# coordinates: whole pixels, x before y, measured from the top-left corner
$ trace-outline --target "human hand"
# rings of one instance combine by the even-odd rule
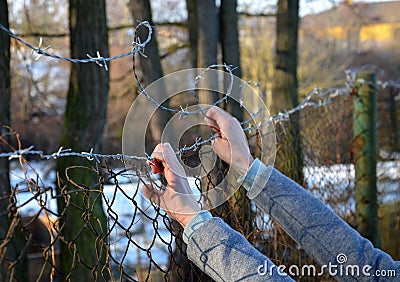
[[[205,118],[206,123],[219,135],[214,139],[212,144],[215,151],[220,158],[229,164],[238,172],[242,175],[244,175],[254,160],[250,153],[250,152],[246,137],[242,128],[238,120],[225,111],[218,107],[214,106],[207,111]]]
[[[163,173],[168,183],[165,190],[161,191],[149,184],[144,185],[143,188],[144,195],[151,201],[158,205],[167,212],[170,217],[176,220],[184,227],[189,223],[193,216],[194,216],[201,210],[198,203],[195,198],[190,187],[184,170],[178,160],[174,151],[169,143],[157,144],[152,154],[155,161],[147,161],[154,173],[160,174]]]

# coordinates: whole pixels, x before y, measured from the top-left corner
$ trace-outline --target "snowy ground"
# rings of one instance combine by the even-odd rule
[[[309,167],[305,167],[303,171],[308,188],[313,191],[316,196],[324,200],[333,195],[327,195],[327,193],[332,194],[339,194],[347,190],[354,188],[355,170],[353,164],[336,164],[331,166]],[[400,197],[400,159],[396,161],[377,162],[377,179],[378,177],[377,187],[379,195],[379,203],[387,203]],[[317,189],[312,189],[314,187]]]

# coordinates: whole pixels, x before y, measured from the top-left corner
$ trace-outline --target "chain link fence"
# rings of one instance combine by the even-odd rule
[[[163,179],[151,174],[145,158],[133,166],[124,166],[120,161],[92,158],[93,154],[87,153],[88,160],[76,159],[76,165],[67,169],[67,181],[74,189],[63,189],[64,184],[55,169],[55,159],[44,160],[36,155],[23,154],[21,152],[0,160],[8,162],[11,187],[9,194],[1,195],[1,217],[7,221],[8,230],[2,230],[2,239],[0,246],[1,280],[19,280],[18,264],[26,265],[26,280],[31,281],[60,281],[71,278],[71,273],[78,268],[83,268],[92,273],[93,281],[207,281],[211,280],[186,258],[186,246],[182,239],[182,227],[168,217],[164,211],[141,196],[139,191],[144,182],[159,186]],[[353,135],[353,93],[332,97],[330,102],[318,107],[303,107],[296,116],[301,130],[299,136],[302,147],[304,187],[323,201],[351,225],[355,227],[355,171],[353,163],[354,148]],[[397,242],[389,242],[387,238],[399,238],[400,211],[397,207],[400,193],[400,166],[399,145],[400,97],[398,83],[380,83],[377,92],[378,163],[377,168],[381,238],[382,247],[394,257],[400,260]],[[258,249],[268,256],[275,264],[294,265],[316,264],[311,258],[273,222],[269,215],[262,212],[246,197],[244,191],[240,189],[231,199],[212,211],[214,216],[219,216],[241,233]],[[212,188],[225,173],[226,167],[222,164],[206,178],[188,178],[191,187],[200,191],[204,185]],[[83,170],[96,177],[95,184],[88,186],[73,179],[73,170]],[[19,135],[7,127],[0,139],[4,146],[18,143]],[[278,150],[281,137],[285,135],[289,120],[280,120],[275,124]],[[100,219],[95,215],[96,204],[100,202],[107,219],[105,230]],[[65,236],[63,232],[66,224],[78,224],[75,236]],[[72,210],[82,218],[78,223],[66,218]],[[257,151],[254,132],[248,134],[253,153]],[[89,234],[96,238],[94,245],[89,245],[82,234]],[[79,206],[72,200],[76,194],[83,195],[83,201]],[[188,151],[182,154],[182,159],[188,161],[194,155]],[[294,274],[295,279],[318,280],[314,277],[304,277]],[[69,266],[62,265],[64,256],[71,257]],[[90,260],[83,256],[84,252],[90,252]],[[328,276],[317,279],[329,280]],[[11,152],[23,147],[15,149],[9,147]]]

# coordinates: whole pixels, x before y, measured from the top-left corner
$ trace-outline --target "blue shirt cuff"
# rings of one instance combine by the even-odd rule
[[[183,238],[184,242],[187,244],[195,231],[200,228],[201,225],[212,218],[212,216],[210,212],[206,210],[202,210],[196,215],[192,218],[188,224],[184,229]]]
[[[266,185],[271,174],[272,170],[272,166],[267,166],[258,159],[255,159],[250,167],[244,176],[238,178],[237,182],[243,186],[248,192],[247,194],[248,198],[253,199],[259,194]]]
[[[237,182],[243,186],[248,192],[252,186],[253,183],[258,172],[261,162],[259,159],[255,159],[250,167],[247,171],[245,175],[238,178]]]

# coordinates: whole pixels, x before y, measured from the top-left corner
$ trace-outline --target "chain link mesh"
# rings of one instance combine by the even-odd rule
[[[145,183],[160,185],[160,178],[150,174],[144,158],[141,165],[123,167],[121,162],[102,159],[97,162],[94,158],[87,167],[78,158],[76,165],[67,169],[67,175],[74,170],[85,170],[96,176],[97,182],[89,187],[74,181],[73,173],[66,179],[75,189],[62,189],[57,194],[55,185],[63,186],[55,171],[54,159],[43,160],[39,156],[19,155],[9,161],[11,182],[10,194],[1,195],[1,217],[8,217],[9,227],[0,245],[0,259],[3,277],[16,278],[15,267],[19,261],[28,260],[29,281],[59,281],[60,277],[69,277],[69,273],[61,273],[60,244],[66,245],[73,260],[70,271],[80,265],[92,273],[93,280],[103,281],[204,281],[211,280],[187,259],[186,246],[182,239],[182,229],[178,223],[170,219],[160,208],[146,200],[139,193],[140,186]],[[304,161],[304,187],[323,201],[350,224],[354,226],[355,201],[354,196],[354,166],[352,162],[352,119],[353,107],[351,94],[332,98],[331,103],[318,107],[302,108],[297,115],[301,130],[299,135]],[[239,190],[230,200],[212,211],[214,216],[219,216],[241,233],[257,248],[278,264],[291,265],[301,265],[314,263],[310,257],[272,221],[268,214],[263,213],[246,197],[244,190]],[[377,117],[379,158],[377,170],[378,178],[379,200],[381,206],[398,200],[400,191],[400,161],[398,153],[399,132],[394,129],[399,120],[399,88],[387,87],[378,90],[378,113]],[[77,226],[76,236],[68,239],[63,233],[64,224],[76,224],[72,221],[59,220],[71,209],[78,210],[84,224]],[[212,188],[225,173],[226,168],[222,165],[206,178],[189,178],[190,185],[200,190],[205,185]],[[101,201],[107,220],[107,230],[100,229],[100,219],[93,216],[96,201]],[[19,233],[23,235],[24,247],[14,260],[8,255]],[[94,246],[88,246],[83,250],[80,234],[84,230],[89,230],[96,239]],[[0,141],[5,145],[18,142],[19,135],[7,128]],[[281,120],[276,125],[278,151],[280,138],[284,135],[288,120]],[[83,194],[84,203],[77,208],[71,200],[76,194]],[[254,132],[247,132],[253,152],[257,152]],[[84,260],[80,254],[88,249],[94,257],[90,262]],[[185,152],[181,155],[184,160],[191,152]],[[14,140],[6,143],[6,137]],[[58,210],[61,202],[64,209]]]

